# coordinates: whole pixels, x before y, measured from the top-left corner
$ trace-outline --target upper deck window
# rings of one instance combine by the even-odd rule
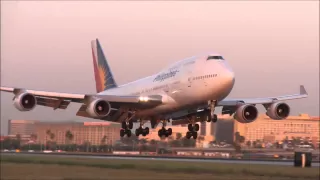
[[[216,60],[224,60],[222,56],[208,56],[207,60],[215,59]]]

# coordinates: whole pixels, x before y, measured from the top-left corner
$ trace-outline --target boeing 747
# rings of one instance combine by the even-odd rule
[[[241,123],[250,123],[256,120],[258,115],[257,104],[263,105],[266,110],[266,114],[271,118],[275,120],[279,120],[286,119],[290,113],[290,106],[283,101],[304,98],[308,96],[304,86],[300,85],[300,93],[282,96],[261,98],[237,99],[230,99],[226,98],[233,88],[235,81],[235,75],[223,56],[215,53],[196,56],[179,61],[153,75],[122,85],[117,84],[110,67],[106,59],[98,39],[91,42],[92,49],[94,73],[97,94],[86,94],[64,93],[44,91],[32,90],[22,88],[6,87],[1,87],[1,91],[11,92],[14,94],[13,103],[16,108],[21,111],[30,111],[34,109],[36,105],[50,107],[54,109],[66,109],[71,102],[78,103],[82,105],[75,115],[107,121],[122,123],[122,127],[120,131],[120,137],[131,136],[134,121],[140,123],[140,127],[135,130],[135,136],[141,135],[145,136],[149,134],[149,128],[144,126],[145,122],[151,122],[151,127],[154,128],[161,122],[162,128],[158,131],[158,135],[167,137],[172,134],[172,128],[166,128],[167,123],[172,121],[172,124],[188,124],[187,138],[197,138],[199,129],[197,122],[217,122],[217,116],[214,109],[219,106],[222,107],[222,114],[226,114],[233,115],[235,120]]]

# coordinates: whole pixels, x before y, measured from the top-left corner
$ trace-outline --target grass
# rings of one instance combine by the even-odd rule
[[[128,179],[132,180],[137,179],[211,179],[219,180],[232,179],[250,179],[255,180],[266,179],[283,180],[294,179],[298,180],[307,179],[319,179],[319,168],[299,168],[284,166],[267,165],[231,164],[204,162],[183,162],[148,160],[130,160],[100,159],[75,158],[56,156],[45,156],[1,155],[1,180],[8,179],[70,179]]]

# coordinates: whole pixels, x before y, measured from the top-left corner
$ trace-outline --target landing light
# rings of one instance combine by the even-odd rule
[[[139,97],[139,100],[142,101],[148,101],[150,99],[147,97]]]

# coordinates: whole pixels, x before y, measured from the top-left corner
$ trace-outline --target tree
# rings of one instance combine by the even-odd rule
[[[176,139],[179,140],[182,138],[182,134],[180,133],[176,133]]]
[[[203,138],[205,137],[200,135],[197,139],[197,140],[199,144],[203,142],[205,138]]]
[[[257,145],[257,142],[255,141],[253,141],[252,144],[255,149]]]
[[[105,134],[101,140],[101,144],[104,145],[105,145],[107,138],[107,136]]]
[[[240,136],[239,141],[240,143],[244,143],[245,141],[245,137],[244,136]]]
[[[157,141],[153,139],[151,140],[150,141],[150,145],[154,145],[158,142]]]
[[[247,141],[246,144],[249,148],[251,145],[251,141]]]
[[[53,133],[51,133],[50,136],[49,136],[51,141],[53,141],[55,137],[55,134]]]
[[[196,142],[195,139],[188,139],[185,137],[184,137],[181,139],[183,147],[195,147]]]
[[[20,149],[21,147],[21,135],[20,134],[16,134],[16,138],[17,144],[16,142],[17,147],[15,148]]]
[[[67,141],[67,144],[71,145],[70,144],[72,140],[73,140],[74,136],[70,130],[68,130],[67,132],[66,130],[65,137]]]

